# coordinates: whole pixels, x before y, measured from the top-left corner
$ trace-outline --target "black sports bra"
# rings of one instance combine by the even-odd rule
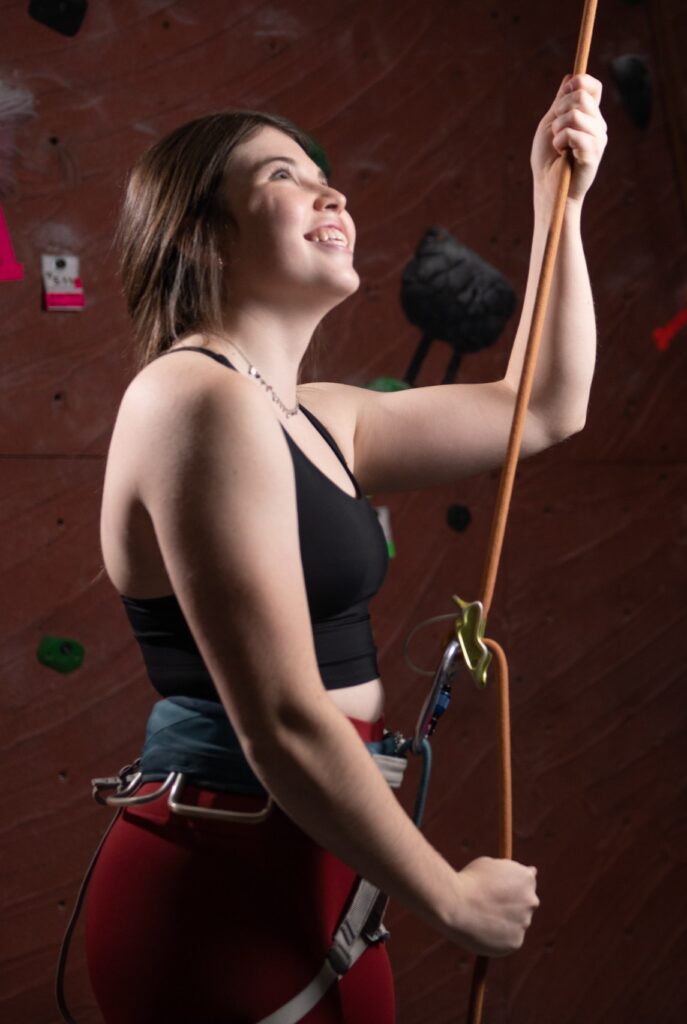
[[[310,411],[300,404],[299,408],[334,450],[355,486],[356,497],[347,494],[306,457],[282,425],[292,456],[295,475],[301,556],[317,661],[325,688],[332,689],[364,683],[379,676],[376,650],[367,604],[380,588],[388,568],[387,544],[376,513],[366,499],[331,434]],[[120,595],[141,650],[152,684],[163,697],[184,695],[219,700],[217,692],[174,594],[144,600]],[[189,346],[164,352],[199,351],[238,372],[224,356],[204,348]]]

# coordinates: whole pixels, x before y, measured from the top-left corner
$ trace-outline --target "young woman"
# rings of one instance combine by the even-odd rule
[[[569,147],[576,162],[522,454],[532,455],[583,428],[595,358],[595,322],[580,235],[580,209],[607,143],[597,79],[567,76],[536,132],[532,152],[535,222],[530,272],[522,317],[504,380],[476,385],[445,385],[384,394],[335,383],[299,384],[299,368],[320,320],[360,286],[354,263],[356,232],[345,196],[325,179],[306,136],[281,118],[246,110],[212,115],[181,126],[146,152],[131,172],[119,229],[123,282],[139,348],[139,371],[124,394],[111,440],[103,493],[101,537],[105,565],[141,644],[151,681],[163,698],[192,697],[230,721],[243,767],[275,803],[258,824],[189,818],[170,812],[166,795],[121,813],[102,850],[90,884],[86,916],[88,965],[95,994],[107,1024],[253,1024],[276,1012],[314,978],[324,959],[357,875],[367,878],[468,951],[499,957],[519,948],[537,903],[535,868],[482,856],[457,872],[408,819],[364,745],[383,736],[383,695],[367,608],[386,571],[386,545],[366,494],[433,486],[494,468],[504,457],[539,269],[554,197],[556,158]],[[393,988],[385,946],[375,943],[302,1019],[309,1024],[391,1024],[394,1018]],[[188,784],[184,802],[257,814],[266,802],[256,791]],[[139,793],[154,792],[160,783],[148,781]]]

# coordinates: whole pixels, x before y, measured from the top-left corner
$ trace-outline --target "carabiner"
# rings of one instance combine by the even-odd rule
[[[142,785],[143,773],[138,771],[129,779],[125,776],[109,778],[97,778],[91,780],[93,797],[98,803],[116,807],[135,806],[153,801],[166,792],[171,786],[177,773],[171,771],[161,786],[152,792],[137,797],[133,795]],[[100,790],[116,789],[116,794],[109,796],[100,796]]]

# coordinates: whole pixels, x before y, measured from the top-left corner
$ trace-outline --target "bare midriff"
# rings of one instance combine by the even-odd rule
[[[327,691],[329,696],[341,711],[348,717],[368,722],[376,722],[384,710],[384,690],[380,679],[377,678],[368,682],[349,687],[344,687]]]

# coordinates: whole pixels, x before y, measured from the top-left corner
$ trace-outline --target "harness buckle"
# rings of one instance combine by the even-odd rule
[[[339,944],[335,942],[328,952],[326,958],[332,968],[339,977],[343,977],[351,967],[351,957],[347,950]]]

